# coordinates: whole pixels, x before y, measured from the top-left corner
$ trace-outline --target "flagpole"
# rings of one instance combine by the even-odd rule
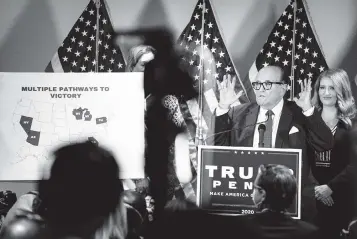
[[[98,63],[99,53],[99,24],[100,16],[99,18],[100,8],[100,0],[95,0],[96,8],[96,31],[95,54],[95,72],[98,72],[98,68],[99,62]]]
[[[296,33],[295,35],[296,27],[296,15],[297,5],[296,0],[293,3],[293,11],[294,13],[293,26],[292,51],[291,71],[291,83],[290,96],[290,100],[293,101],[295,92],[294,86],[295,86],[295,76],[294,72],[295,58],[295,51]]]
[[[204,140],[203,137],[203,127],[202,123],[203,123],[202,119],[203,115],[203,92],[204,72],[204,43],[203,45],[204,37],[204,25],[205,19],[204,15],[205,11],[205,0],[203,0],[202,15],[202,20],[201,27],[202,25],[201,32],[201,40],[200,44],[201,48],[200,63],[201,66],[200,70],[199,85],[199,92],[198,99],[199,103],[198,114],[198,122],[196,132],[196,146],[201,145],[202,145]]]

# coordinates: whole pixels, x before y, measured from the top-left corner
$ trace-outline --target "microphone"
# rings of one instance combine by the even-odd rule
[[[231,129],[223,131],[218,132],[210,135],[205,138],[204,141],[206,144],[206,140],[211,138],[212,137],[222,134],[235,131],[244,129],[248,127],[255,126],[259,124],[263,124],[267,122],[268,121],[268,117],[267,116],[266,120],[265,120],[261,122],[257,122],[253,124],[246,125],[245,127],[241,128]]]
[[[260,124],[258,127],[259,136],[259,140],[258,147],[264,147],[264,134],[266,130],[266,126],[264,124]]]

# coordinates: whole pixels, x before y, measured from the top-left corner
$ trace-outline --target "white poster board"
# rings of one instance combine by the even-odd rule
[[[65,144],[79,142],[89,139],[112,151],[117,160],[121,170],[119,178],[140,178],[144,176],[144,106],[143,73],[7,73],[0,73],[0,180],[40,180],[46,172],[43,165],[50,165],[53,150]]]

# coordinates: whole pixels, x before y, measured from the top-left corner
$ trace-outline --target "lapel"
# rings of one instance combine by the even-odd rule
[[[288,143],[289,133],[291,123],[293,119],[292,112],[287,106],[286,102],[284,102],[284,104],[280,119],[277,131],[276,139],[275,144],[275,148],[283,148],[283,146],[284,142]]]
[[[254,132],[258,115],[259,109],[259,105],[253,103],[246,115],[245,120],[241,120],[245,123],[239,126],[242,130],[240,136],[241,134],[241,136],[239,140],[238,145],[249,147],[252,147],[253,145]]]

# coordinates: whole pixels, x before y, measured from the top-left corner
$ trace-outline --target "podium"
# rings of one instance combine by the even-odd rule
[[[252,200],[252,195],[255,179],[258,173],[259,166],[262,164],[280,164],[285,166],[292,170],[297,180],[297,193],[293,203],[288,210],[288,214],[294,218],[301,219],[301,169],[302,165],[301,156],[301,149],[287,149],[265,148],[213,146],[204,146],[200,145],[198,149],[197,191],[197,205],[201,208],[211,213],[227,215],[255,214],[256,210],[255,206]]]

